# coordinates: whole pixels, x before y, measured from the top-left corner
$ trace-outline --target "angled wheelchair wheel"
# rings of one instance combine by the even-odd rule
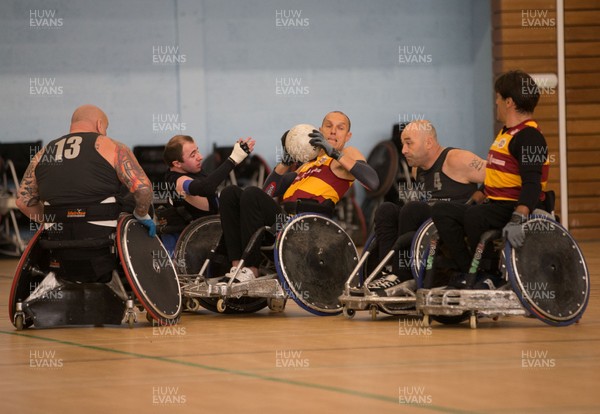
[[[335,211],[338,223],[349,235],[357,246],[362,246],[365,244],[367,236],[367,227],[364,215],[354,196],[352,187],[341,200],[336,205]]]
[[[413,276],[417,282],[417,287],[422,288],[423,286],[425,271],[427,263],[427,259],[430,253],[430,249],[432,246],[431,242],[438,239],[438,235],[437,230],[432,220],[428,219],[420,226],[413,238],[411,246],[411,269]]]
[[[165,325],[176,323],[182,310],[182,298],[176,271],[169,255],[158,236],[149,237],[147,228],[140,223],[131,216],[127,215],[120,218],[117,227],[117,248],[120,260],[124,270],[126,278],[133,292],[148,314],[160,324]]]
[[[297,215],[289,221],[278,235],[275,252],[275,263],[281,284],[288,294],[299,306],[316,315],[335,315],[342,313],[342,307],[338,298],[343,292],[345,281],[358,262],[358,254],[351,239],[338,224],[332,220],[320,215],[310,213]]]
[[[458,270],[454,261],[450,258],[447,250],[441,242],[436,228],[432,220],[428,218],[420,227],[416,232],[412,240],[410,258],[411,256],[411,269],[413,276],[417,282],[417,288],[430,288],[444,286],[448,283],[452,274]]]
[[[218,244],[222,234],[221,222],[218,216],[210,216],[198,219],[189,224],[182,232],[178,240],[175,250],[174,261],[179,274],[198,274],[207,258],[211,255],[211,250]],[[228,298],[224,313],[229,314],[252,313],[267,307],[267,298],[243,297],[240,298]],[[206,277],[215,277],[223,275],[228,272],[230,268],[225,252],[219,246],[210,259],[210,263],[206,272]],[[206,309],[219,314],[218,297],[195,297],[199,304]]]
[[[395,182],[398,169],[398,150],[391,140],[380,142],[372,149],[367,159],[367,163],[374,168],[378,176],[380,184],[378,189],[371,191],[367,191],[367,197],[372,198],[380,197],[387,193]]]
[[[44,229],[40,228],[31,239],[25,249],[18,263],[11,288],[9,299],[9,317],[11,322],[18,330],[32,326],[34,321],[18,309],[18,304],[26,300],[42,281],[49,270],[48,266],[49,262],[48,252],[40,247],[38,241]]]
[[[524,224],[525,240],[522,247],[515,249],[507,242],[504,249],[504,254],[508,276],[513,288],[522,304],[529,312],[542,321],[552,326],[564,326],[572,324],[581,318],[589,301],[590,289],[589,273],[581,250],[569,232],[557,222],[547,217],[539,216],[531,219]]]

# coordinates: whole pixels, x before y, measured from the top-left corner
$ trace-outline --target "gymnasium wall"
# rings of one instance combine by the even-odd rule
[[[600,234],[600,121],[598,117],[600,110],[600,18],[600,0],[565,0],[565,49],[567,133],[567,178],[569,221],[569,229],[577,240],[598,239]],[[493,39],[494,77],[509,69],[520,68],[531,73],[557,73],[557,57],[556,2],[552,0],[494,0],[492,4],[493,12]],[[550,169],[549,188],[558,193],[557,208],[560,215],[559,158],[558,125],[558,102],[557,89],[541,86],[541,97],[535,115],[548,142],[551,165]]]
[[[258,140],[257,151],[273,165],[277,154],[276,147],[282,132],[298,122],[318,124],[328,110],[340,109],[352,117],[353,143],[366,155],[378,140],[389,138],[394,122],[426,118],[433,120],[443,144],[464,147],[484,156],[494,134],[491,39],[491,3],[479,0],[325,0],[290,1],[262,0],[133,0],[127,1],[7,0],[0,2],[0,109],[1,142],[48,140],[66,133],[72,109],[85,102],[101,106],[110,115],[109,135],[132,146],[162,144],[180,131],[194,136],[205,156],[214,144],[229,145],[238,137],[252,136]]]

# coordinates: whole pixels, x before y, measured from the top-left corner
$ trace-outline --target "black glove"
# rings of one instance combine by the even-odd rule
[[[283,134],[281,138],[282,148],[282,154],[281,163],[284,165],[289,166],[293,164],[295,162],[289,154],[286,149],[286,143],[287,135],[289,132],[289,130]]]
[[[505,239],[508,240],[512,247],[517,248],[521,247],[525,239],[525,235],[522,224],[527,220],[527,217],[517,212],[513,212],[511,219],[505,226],[502,231],[502,234]]]
[[[335,160],[339,160],[342,154],[331,145],[324,137],[320,131],[315,129],[313,132],[308,135],[311,139],[309,142],[312,146],[321,148],[325,151],[327,155],[335,159]]]

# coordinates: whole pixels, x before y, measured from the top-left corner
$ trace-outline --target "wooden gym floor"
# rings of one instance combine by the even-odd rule
[[[316,317],[289,303],[284,313],[277,314],[264,310],[255,314],[231,316],[202,311],[197,314],[185,313],[178,327],[154,328],[142,316],[137,327],[71,328],[16,331],[8,319],[8,297],[16,259],[0,260],[0,304],[4,315],[0,320],[0,412],[5,413],[184,413],[372,413],[416,412],[424,413],[600,413],[600,312],[598,283],[600,279],[600,241],[581,244],[591,273],[592,289],[588,309],[579,324],[563,328],[550,327],[537,320],[520,317],[481,320],[478,329],[472,331],[467,325],[422,327],[417,319],[381,316],[373,322],[367,312],[359,312],[352,321],[342,317]]]

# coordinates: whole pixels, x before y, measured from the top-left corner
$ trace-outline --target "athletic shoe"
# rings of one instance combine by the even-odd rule
[[[374,290],[375,293],[379,296],[386,297],[390,297],[399,296],[403,293],[405,294],[409,291],[415,293],[417,285],[415,280],[411,279],[401,282],[398,277],[395,282],[389,282],[387,287]]]
[[[382,275],[378,278],[370,282],[367,286],[369,290],[373,290],[390,287],[394,284],[399,284],[400,282],[399,278],[394,274],[382,272]]]
[[[237,274],[233,282],[235,283],[246,282],[251,280],[255,278],[254,274],[250,268],[243,267]],[[237,269],[235,266],[231,268],[230,272],[225,275],[216,285],[224,285],[228,284],[230,279],[234,276]]]
[[[504,279],[499,276],[487,274],[482,274],[477,280],[473,287],[474,290],[496,290],[506,283]]]

